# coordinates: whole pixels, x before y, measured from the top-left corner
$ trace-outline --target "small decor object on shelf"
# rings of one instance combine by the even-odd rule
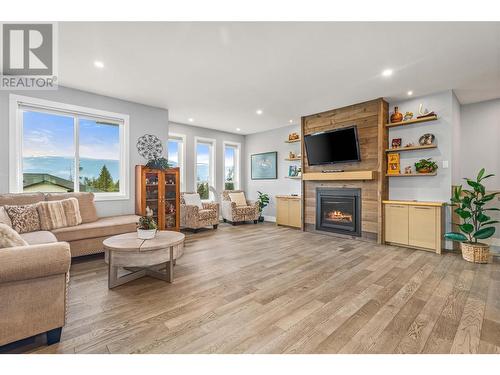
[[[410,142],[408,143],[403,147],[406,148],[415,147],[414,143]]]
[[[147,162],[146,167],[153,169],[165,170],[171,168],[171,166],[169,162],[166,158],[160,157],[159,158],[155,158],[151,159]]]
[[[392,138],[391,144],[391,148],[396,149],[401,147],[402,143],[402,138],[394,138],[393,140]]]
[[[289,172],[288,176],[291,177],[298,177],[300,172],[300,167],[293,165],[294,166],[289,166]]]
[[[466,182],[472,189],[463,189],[461,185],[455,188],[451,200],[451,206],[455,207],[454,212],[458,214],[463,221],[463,224],[459,225],[460,232],[450,232],[445,234],[445,238],[454,241],[459,241],[463,258],[467,261],[477,263],[488,263],[490,259],[489,245],[478,242],[478,240],[490,238],[495,232],[495,225],[500,221],[492,220],[486,211],[500,211],[498,208],[486,208],[486,203],[493,200],[500,192],[486,194],[486,189],[482,181],[495,175],[489,174],[485,175],[485,170],[483,167],[479,172],[475,180],[466,178]]]
[[[398,153],[389,153],[388,155],[388,159],[387,174],[395,175],[400,174],[400,154]]]
[[[294,159],[296,158],[296,154],[294,152],[290,151],[289,154],[289,159]]]
[[[136,145],[139,155],[140,155],[149,161],[150,160],[160,158],[163,151],[162,143],[160,139],[153,135],[147,134],[137,139]]]
[[[260,215],[258,219],[259,222],[264,222],[264,218],[262,215],[263,210],[269,203],[270,199],[268,194],[258,191],[258,197],[257,201],[259,206],[259,211]]]
[[[391,123],[401,122],[403,119],[403,115],[400,111],[399,113],[399,109],[396,105],[396,107],[394,107],[394,112],[391,116],[390,119]]]
[[[431,133],[426,133],[419,138],[419,144],[422,146],[428,145],[432,145],[435,139],[435,136]]]
[[[407,111],[404,116],[404,119],[402,120],[407,121],[412,119],[414,114],[412,113],[414,112],[409,112]]]
[[[436,113],[433,111],[429,111],[427,108],[423,109],[423,104],[420,104],[419,107],[419,116],[417,116],[417,119],[428,117],[436,116]]]
[[[300,139],[300,137],[298,133],[297,132],[293,132],[289,134],[288,139],[290,141],[294,141]]]
[[[427,174],[434,173],[438,168],[438,166],[436,162],[432,161],[432,158],[422,159],[415,163],[416,172],[424,174],[427,173]]]
[[[408,174],[412,174],[412,167],[410,166],[406,166],[405,168],[405,172],[403,173]]]
[[[154,238],[156,234],[157,228],[156,222],[152,216],[152,212],[149,207],[145,210],[148,214],[139,218],[137,229],[137,234],[138,238],[146,240]]]

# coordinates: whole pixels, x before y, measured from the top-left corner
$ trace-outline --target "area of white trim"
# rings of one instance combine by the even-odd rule
[[[194,136],[194,166],[193,191],[196,192],[197,190],[197,147],[198,143],[207,143],[211,144],[209,167],[210,174],[209,179],[209,188],[216,190],[215,182],[216,180],[216,139]],[[209,199],[204,201],[214,201],[215,197],[211,190],[209,193]]]
[[[181,157],[182,159],[180,165],[181,188],[182,191],[186,191],[187,187],[186,186],[186,160],[187,138],[186,134],[177,133],[173,132],[169,132],[168,135],[168,141],[173,140],[181,141],[182,145],[181,152]],[[167,156],[168,154],[168,148],[167,150]],[[168,142],[167,143],[167,149],[168,147]]]
[[[235,169],[234,173],[235,179],[235,190],[241,190],[241,143],[237,142],[227,141],[223,141],[223,156],[222,154],[223,162],[222,185],[223,188],[225,188],[225,150],[226,146],[231,146],[236,148],[235,157],[236,161],[235,162]]]
[[[270,222],[276,222],[276,218],[275,216],[271,216],[263,215],[264,216],[264,220]]]
[[[75,124],[77,117],[94,118],[118,122],[120,131],[120,193],[96,193],[95,196],[96,201],[103,200],[126,200],[130,198],[130,172],[129,167],[130,163],[129,154],[129,115],[106,111],[80,106],[46,100],[32,97],[10,94],[9,97],[9,191],[13,193],[18,193],[23,191],[22,180],[22,121],[20,108],[37,110],[62,115],[66,114],[75,116]],[[75,131],[75,141],[78,142],[78,131]]]

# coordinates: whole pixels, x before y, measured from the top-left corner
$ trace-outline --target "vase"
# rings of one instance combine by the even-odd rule
[[[155,237],[157,229],[151,229],[147,230],[143,229],[137,229],[137,235],[139,239],[147,240],[152,239]]]
[[[390,119],[391,123],[400,122],[403,120],[403,115],[400,111],[399,113],[399,109],[397,106],[394,108],[394,112],[391,116]]]
[[[490,258],[489,245],[481,243],[477,243],[461,242],[460,245],[462,253],[463,259],[469,262],[485,264],[488,263]]]

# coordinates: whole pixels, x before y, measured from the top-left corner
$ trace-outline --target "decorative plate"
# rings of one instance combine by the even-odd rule
[[[160,139],[153,135],[147,134],[139,138],[138,138],[136,146],[139,154],[143,157],[148,160],[156,159],[160,157],[163,151],[162,143]]]
[[[426,145],[432,145],[435,139],[435,137],[434,135],[430,133],[426,133],[419,138],[419,144],[423,146]]]

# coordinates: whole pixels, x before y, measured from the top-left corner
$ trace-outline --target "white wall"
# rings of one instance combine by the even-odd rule
[[[130,148],[129,189],[130,199],[126,200],[97,202],[96,207],[100,216],[108,216],[135,213],[135,174],[134,170],[136,164],[144,164],[145,160],[139,156],[136,150],[136,142],[139,137],[145,134],[154,134],[166,143],[168,131],[168,110],[152,107],[82,91],[59,86],[58,90],[50,91],[19,91],[11,92],[14,94],[39,98],[69,104],[125,114],[130,115],[130,132],[129,136]],[[8,193],[9,159],[9,91],[0,91],[0,193]]]
[[[224,189],[223,178],[224,180],[224,157],[223,142],[227,141],[241,144],[240,157],[241,174],[240,188],[245,188],[245,165],[244,161],[245,153],[245,137],[241,135],[214,130],[200,127],[177,123],[169,122],[169,133],[186,135],[186,143],[185,147],[186,151],[185,169],[186,179],[185,191],[196,191],[195,166],[196,162],[195,149],[195,137],[215,139],[216,143],[215,183],[215,188],[217,192],[216,201],[220,201],[220,195]]]
[[[300,143],[284,143],[288,138],[289,133],[294,132],[300,133],[300,126],[294,125],[254,134],[246,135],[246,151],[244,159],[246,164],[247,177],[246,191],[249,199],[255,200],[258,196],[258,191],[269,194],[270,196],[270,204],[264,210],[263,214],[267,221],[275,221],[276,211],[276,195],[301,194],[301,180],[287,179],[289,166],[293,164],[300,166],[300,162],[293,162],[283,160],[288,157],[289,151],[300,153]],[[250,157],[254,153],[278,151],[278,179],[274,180],[251,180]]]

